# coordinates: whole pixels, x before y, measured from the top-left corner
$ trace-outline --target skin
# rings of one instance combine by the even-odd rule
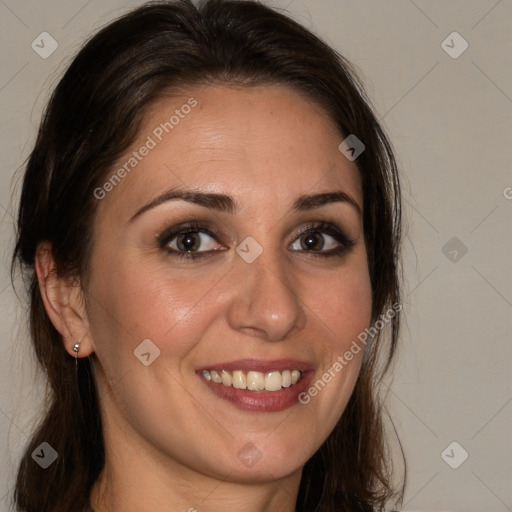
[[[94,245],[87,285],[75,286],[57,277],[48,244],[40,244],[35,265],[45,306],[71,357],[73,344],[80,339],[80,358],[93,355],[103,417],[106,449],[106,466],[91,495],[96,512],[225,511],[249,512],[294,511],[302,468],[335,427],[353,390],[363,355],[363,350],[307,405],[297,404],[280,412],[243,411],[212,393],[195,371],[202,366],[243,358],[277,359],[292,358],[313,363],[316,381],[370,324],[371,292],[361,214],[350,202],[334,202],[300,213],[292,209],[293,202],[302,195],[343,190],[363,209],[361,183],[355,163],[348,161],[338,149],[343,137],[321,107],[286,86],[235,87],[220,85],[192,89],[185,94],[161,99],[148,112],[137,139],[112,172],[146,141],[149,134],[193,96],[198,103],[98,205],[94,228]],[[174,225],[195,219],[218,230],[217,240],[203,234],[201,250],[221,249],[200,260],[179,259],[157,244],[156,236]],[[336,223],[355,243],[341,256],[322,257],[301,245],[300,229],[315,220]],[[172,186],[230,195],[237,204],[237,213],[222,212],[180,200],[167,201],[129,221],[140,208]],[[146,367],[132,353],[143,339],[150,339],[160,349],[160,356]],[[245,261],[234,251],[248,235],[254,238],[264,251],[252,264]],[[237,455],[249,442],[256,447],[261,458],[249,468]],[[330,235],[319,235],[327,249],[340,246]]]

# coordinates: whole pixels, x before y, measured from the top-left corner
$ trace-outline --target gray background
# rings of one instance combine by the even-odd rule
[[[512,274],[510,262],[512,223],[511,123],[512,119],[512,2],[508,0],[388,0],[283,0],[267,3],[287,9],[299,21],[323,37],[360,68],[377,113],[393,141],[402,170],[407,229],[404,250],[406,324],[402,333],[400,354],[386,400],[408,459],[408,482],[403,511],[512,511],[512,402]],[[9,512],[8,498],[20,452],[40,411],[44,381],[37,371],[27,342],[25,306],[20,304],[10,285],[8,267],[13,240],[13,213],[16,209],[19,181],[14,174],[28,156],[48,92],[86,36],[140,1],[0,0],[0,98],[2,117],[0,137],[0,234],[2,263],[0,275],[0,512]],[[44,59],[30,47],[42,32],[47,32],[59,43],[55,53]],[[454,55],[463,49],[463,41],[448,35],[458,32],[470,46],[455,59],[441,45]],[[459,465],[466,451],[469,457],[455,470],[450,465]]]

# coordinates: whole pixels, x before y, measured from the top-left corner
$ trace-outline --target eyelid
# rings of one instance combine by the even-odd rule
[[[302,252],[316,256],[329,256],[340,255],[346,252],[355,244],[355,240],[350,238],[342,228],[338,226],[336,222],[321,220],[323,221],[314,221],[304,224],[288,246],[294,243],[302,237],[310,233],[323,233],[332,237],[339,244],[338,248],[327,251],[301,250],[296,250],[292,252]],[[157,236],[158,246],[163,249],[180,234],[193,233],[197,232],[206,234],[222,245],[221,239],[225,237],[214,227],[198,221],[194,220],[180,223],[165,230]],[[168,252],[175,256],[187,258],[192,258],[205,257],[211,255],[216,252],[227,250],[227,248],[202,251],[179,251],[167,248]]]
[[[217,243],[222,244],[222,243],[219,239],[223,237],[218,230],[214,228],[198,222],[194,220],[193,221],[185,222],[178,224],[166,229],[156,237],[159,247],[163,249],[173,240],[179,235],[189,233],[203,233],[214,239]],[[210,251],[196,251],[200,253],[206,253]],[[190,252],[184,251],[173,251],[181,253]]]
[[[303,250],[304,252],[316,255],[321,255],[340,254],[347,251],[355,244],[356,240],[348,236],[345,231],[334,222],[326,221],[318,221],[309,223],[303,227],[299,233],[294,239],[292,243],[294,243],[302,237],[311,233],[317,233],[326,234],[334,238],[337,243],[341,246],[336,249],[328,251],[309,251]]]

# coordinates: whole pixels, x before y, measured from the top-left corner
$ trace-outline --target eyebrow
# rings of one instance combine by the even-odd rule
[[[142,207],[130,218],[129,222],[132,222],[144,213],[164,203],[174,200],[180,200],[195,204],[221,212],[226,212],[232,214],[236,213],[238,210],[237,202],[231,196],[218,193],[206,193],[192,190],[172,189],[158,196]],[[344,191],[333,191],[324,193],[305,195],[300,196],[294,203],[293,210],[298,212],[305,211],[321,207],[328,204],[340,202],[349,204],[357,211],[359,215],[362,215],[362,210],[357,201]]]

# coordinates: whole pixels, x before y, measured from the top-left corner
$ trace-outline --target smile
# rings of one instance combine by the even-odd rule
[[[272,371],[265,373],[257,371],[251,371],[245,372],[241,370],[229,371],[224,369],[220,371],[212,370],[203,370],[202,375],[207,381],[211,381],[227,387],[233,387],[237,389],[256,391],[264,391],[273,392],[281,390],[283,388],[287,388],[297,383],[303,377],[303,373],[299,370],[295,369],[288,369],[281,371]]]

